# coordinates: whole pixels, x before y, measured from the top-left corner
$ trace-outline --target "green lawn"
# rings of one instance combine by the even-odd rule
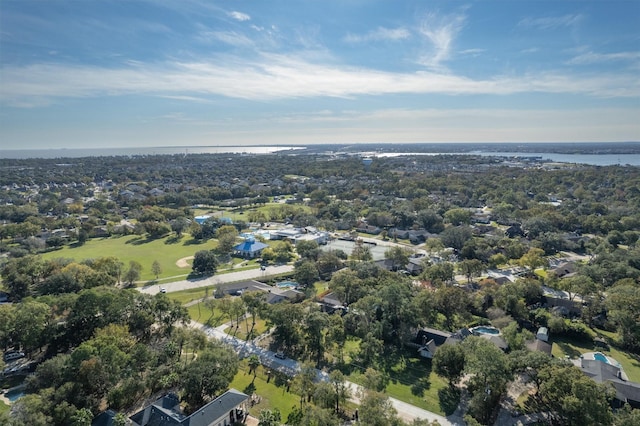
[[[584,341],[559,337],[553,337],[552,354],[554,357],[562,359],[566,356],[573,358],[578,358],[582,353],[598,351],[613,358],[621,364],[630,381],[640,382],[640,356],[628,353],[612,346],[609,351],[601,348],[596,348],[591,341]]]
[[[212,206],[209,208],[199,208],[194,210],[194,215],[210,215],[217,218],[226,217],[224,218],[229,218],[233,221],[243,221],[248,222],[248,212],[254,212],[252,211],[262,212],[269,219],[272,209],[300,209],[305,212],[309,213],[312,212],[311,207],[301,204],[294,204],[290,205],[281,203],[275,203],[271,202],[264,205],[255,206],[229,208]]]
[[[8,413],[10,409],[10,406],[1,401],[0,402],[0,414],[4,413]]]
[[[247,340],[247,327],[251,330],[251,325],[252,321],[250,317],[248,317],[246,323],[243,319],[240,323],[240,327],[236,328],[235,326],[225,329],[225,332],[243,340]],[[254,329],[252,333],[252,339],[264,333],[268,330],[267,323],[264,319],[256,318],[256,323]]]
[[[215,327],[229,321],[228,317],[223,315],[219,310],[215,309],[212,312],[204,303],[200,302],[187,308],[189,315],[192,320],[196,321],[211,327]]]
[[[215,290],[215,286],[213,285],[211,286],[203,287],[174,292],[167,293],[167,295],[170,299],[175,300],[181,303],[181,304],[185,304],[197,300],[201,300],[206,297],[209,297],[213,295]]]
[[[279,383],[280,387],[276,385],[277,380],[272,377],[268,383],[265,372],[262,366],[258,367],[257,375],[255,381],[253,381],[253,374],[249,374],[246,364],[246,359],[241,364],[239,371],[229,386],[251,395],[251,388],[247,388],[252,382],[255,387],[254,391],[261,399],[260,403],[253,406],[249,411],[252,416],[259,417],[260,411],[264,409],[273,409],[277,408],[281,413],[282,422],[285,422],[293,407],[298,405],[300,400],[298,395],[286,391],[286,386]]]
[[[404,356],[395,356],[387,357],[386,362],[394,363],[387,370],[390,379],[386,389],[386,394],[402,401],[441,415],[445,415],[438,392],[448,387],[447,381],[431,371],[430,361],[415,355],[404,352]],[[358,383],[362,383],[362,368],[354,368],[349,376],[349,380]]]
[[[176,261],[182,258],[194,255],[196,251],[212,249],[216,246],[216,242],[212,240],[198,244],[189,235],[184,235],[180,240],[176,241],[174,235],[154,240],[149,240],[142,236],[131,235],[129,236],[90,239],[82,246],[66,246],[59,250],[48,252],[42,255],[43,259],[64,258],[69,258],[79,261],[87,259],[110,256],[118,257],[126,266],[131,260],[139,262],[142,266],[141,280],[150,280],[155,279],[151,271],[151,265],[156,260],[161,264],[162,272],[159,277],[160,279],[177,276],[185,276],[191,272],[191,267],[180,268],[176,265]]]

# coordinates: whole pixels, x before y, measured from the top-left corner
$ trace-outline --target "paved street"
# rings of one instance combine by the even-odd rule
[[[191,320],[190,327],[201,329],[210,337],[223,341],[231,345],[242,358],[255,354],[260,358],[262,364],[274,370],[280,371],[291,376],[295,375],[300,369],[299,363],[297,361],[287,358],[283,360],[275,357],[275,353],[255,345],[250,341],[245,341],[227,334],[223,331],[229,325],[227,324],[212,328]],[[441,426],[453,425],[460,425],[465,424],[459,419],[450,419],[390,397],[389,400],[397,411],[400,418],[407,422],[411,422],[415,419],[425,419],[431,421],[437,420]],[[351,382],[347,382],[347,386],[351,389],[352,399],[357,400],[357,396],[362,390],[361,386]],[[325,372],[318,370],[317,372],[319,380],[327,380],[329,376]]]
[[[156,284],[138,288],[139,292],[150,294],[157,294],[161,288],[165,288],[167,293],[209,286],[218,284],[257,279],[261,279],[272,275],[276,275],[290,272],[294,269],[292,265],[283,265],[281,266],[267,266],[264,271],[258,268],[254,269],[221,274],[206,278],[189,280],[184,280],[166,283]]]

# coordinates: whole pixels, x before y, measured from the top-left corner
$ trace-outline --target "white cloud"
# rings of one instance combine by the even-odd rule
[[[570,110],[556,109],[551,110],[529,109],[443,109],[386,109],[367,112],[341,111],[314,111],[306,113],[268,114],[242,121],[242,128],[230,121],[219,120],[211,124],[208,136],[221,140],[232,140],[236,143],[254,143],[257,139],[264,143],[282,143],[287,140],[302,144],[310,143],[347,143],[381,141],[408,142],[501,142],[616,141],[635,140],[640,132],[640,126],[636,119],[640,109],[602,108]]]
[[[431,13],[425,16],[419,27],[419,31],[431,45],[428,53],[422,55],[419,59],[419,63],[429,68],[438,69],[442,67],[442,63],[449,59],[453,43],[458,34],[464,26],[467,16],[460,14],[441,16]]]
[[[577,94],[599,97],[640,97],[640,81],[635,73],[624,74],[618,71],[614,74],[602,73],[592,77],[547,73],[501,76],[480,80],[446,73],[426,71],[410,72],[390,72],[322,63],[317,59],[264,54],[252,61],[230,56],[218,56],[207,61],[155,63],[117,68],[55,64],[40,64],[25,66],[7,66],[2,69],[3,83],[0,87],[0,102],[16,106],[33,103],[42,104],[46,99],[92,97],[140,94],[159,96],[184,96],[193,97],[214,95],[253,100],[285,99],[319,97],[337,97],[348,98],[364,95],[407,94],[428,94],[432,93],[453,95],[474,94],[505,95],[530,92]]]
[[[349,43],[360,43],[372,41],[396,41],[409,38],[411,35],[410,31],[403,27],[393,28],[379,27],[363,35],[353,34],[347,34],[344,38],[345,41]]]
[[[230,45],[237,46],[251,46],[255,43],[251,39],[244,35],[234,31],[204,31],[199,34],[199,39],[208,42],[214,40],[222,42]]]
[[[588,64],[604,62],[621,61],[633,61],[640,60],[640,54],[639,50],[634,52],[626,52],[608,53],[606,54],[590,52],[578,55],[574,57],[567,62],[570,64]]]
[[[240,12],[236,11],[233,11],[228,13],[228,15],[234,19],[235,19],[242,22],[243,21],[247,21],[251,20],[251,17],[247,14]]]
[[[485,49],[477,48],[471,48],[473,49],[468,49],[460,51],[459,54],[464,55],[469,55],[475,57],[479,56],[480,54],[485,52],[486,51]]]
[[[522,19],[518,24],[518,26],[526,28],[532,28],[546,30],[567,27],[572,27],[578,24],[583,18],[583,16],[579,14],[567,14],[567,15],[552,17],[541,17],[537,18],[529,17]]]

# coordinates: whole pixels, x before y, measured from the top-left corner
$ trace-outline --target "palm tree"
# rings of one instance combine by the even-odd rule
[[[258,367],[261,363],[259,357],[254,354],[249,357],[248,361],[249,371],[250,373],[253,372],[253,378],[252,383],[255,381]]]

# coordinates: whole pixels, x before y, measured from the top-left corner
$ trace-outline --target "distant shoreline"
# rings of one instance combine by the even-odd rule
[[[359,155],[374,158],[425,155],[462,155],[491,156],[510,158],[525,157],[537,157],[546,162],[585,164],[601,166],[616,165],[640,166],[640,142],[614,142],[598,143],[587,143],[380,143],[295,145],[241,146],[175,146],[120,148],[91,148],[0,150],[0,159],[26,160],[31,159],[63,159],[67,158],[172,155],[224,154],[247,155],[292,154],[303,155]]]

